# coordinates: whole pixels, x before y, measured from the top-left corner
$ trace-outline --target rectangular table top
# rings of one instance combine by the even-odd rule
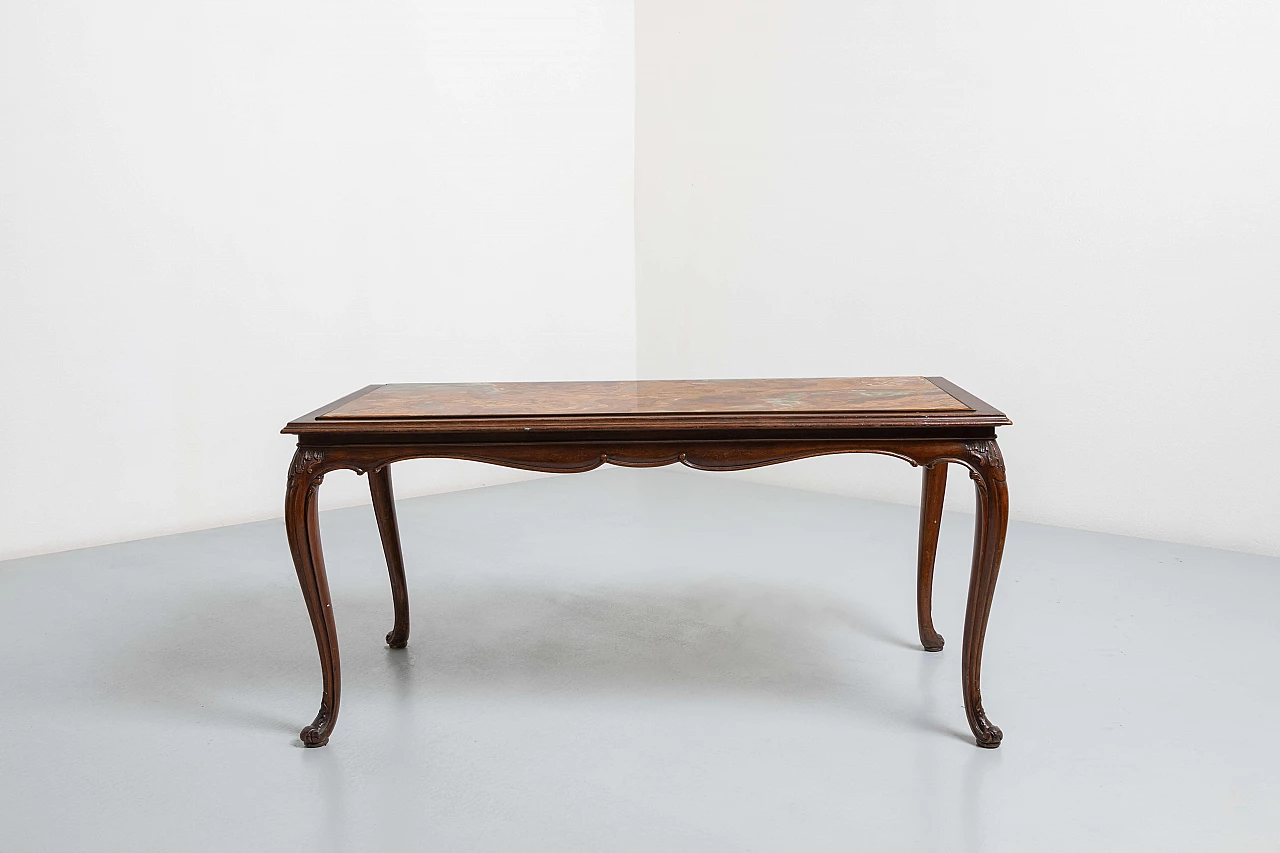
[[[400,384],[379,386],[319,416],[323,418],[427,418],[431,417],[678,413],[904,411],[966,411],[970,408],[922,377],[814,379],[679,380],[430,384]]]
[[[289,423],[284,433],[414,433],[621,428],[790,427],[936,426],[945,423],[972,426],[992,426],[1010,423],[1004,415],[941,377],[910,376],[802,379],[658,380],[597,382],[431,383],[372,385]]]

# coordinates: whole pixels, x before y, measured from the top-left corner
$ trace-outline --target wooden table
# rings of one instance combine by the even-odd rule
[[[994,428],[1012,423],[1000,412],[941,377],[373,385],[290,422],[282,432],[299,436],[288,478],[284,517],[296,570],[315,632],[324,680],[320,711],[299,736],[308,747],[327,744],[338,716],[341,689],[339,651],[318,526],[317,491],[325,474],[338,468],[369,474],[372,499],[389,570],[395,622],[385,641],[393,648],[404,648],[409,636],[408,598],[389,465],[410,458],[457,458],[543,472],[585,472],[606,464],[646,468],[678,463],[702,470],[740,470],[825,454],[867,452],[896,456],[924,469],[916,590],[920,641],[927,651],[941,651],[944,639],[934,630],[931,615],[932,578],[948,462],[966,467],[976,485],[977,522],[962,646],[963,697],[970,726],[979,747],[997,748],[1003,735],[985,716],[979,688],[983,642],[1006,533],[1008,506],[1004,465]]]

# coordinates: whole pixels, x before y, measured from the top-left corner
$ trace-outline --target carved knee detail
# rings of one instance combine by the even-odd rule
[[[299,487],[305,485],[308,491],[313,491],[323,482],[325,457],[323,450],[299,447],[295,453],[290,470],[288,487]],[[319,467],[321,473],[315,473]]]
[[[984,477],[999,480],[1005,480],[1005,465],[1001,451],[997,443],[993,438],[989,440],[975,441],[965,443],[971,478],[977,481]]]

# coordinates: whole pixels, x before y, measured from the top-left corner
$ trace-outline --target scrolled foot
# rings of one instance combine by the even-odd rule
[[[311,748],[321,747],[326,745],[328,741],[328,736],[321,732],[321,730],[313,726],[306,726],[300,733],[300,738],[302,742],[306,747]]]
[[[922,647],[927,651],[932,652],[938,652],[942,650],[944,646],[944,638],[936,632],[922,633],[921,640]]]
[[[979,710],[971,723],[977,746],[990,749],[999,748],[1004,733],[987,719],[984,712]]]
[[[322,707],[312,724],[302,729],[299,736],[303,744],[309,748],[323,747],[328,743],[334,720],[328,708]]]
[[[394,629],[386,634],[385,640],[388,646],[393,649],[403,649],[407,646],[408,632],[399,632]]]

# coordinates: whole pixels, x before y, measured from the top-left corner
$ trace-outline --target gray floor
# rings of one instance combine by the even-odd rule
[[[945,519],[935,609],[947,650],[929,655],[916,646],[913,605],[914,509],[764,486],[682,470],[610,470],[400,502],[415,621],[408,651],[385,649],[391,604],[370,509],[329,511],[322,520],[345,666],[342,716],[329,748],[305,751],[295,739],[320,697],[317,657],[280,522],[268,522],[0,563],[0,845],[4,850],[879,851],[1280,851],[1280,753],[1273,611],[1280,596],[1280,560],[1031,525],[1012,525],[987,644],[984,691],[990,716],[1007,733],[1001,750],[977,750],[965,727],[959,684],[959,644],[972,516]]]

